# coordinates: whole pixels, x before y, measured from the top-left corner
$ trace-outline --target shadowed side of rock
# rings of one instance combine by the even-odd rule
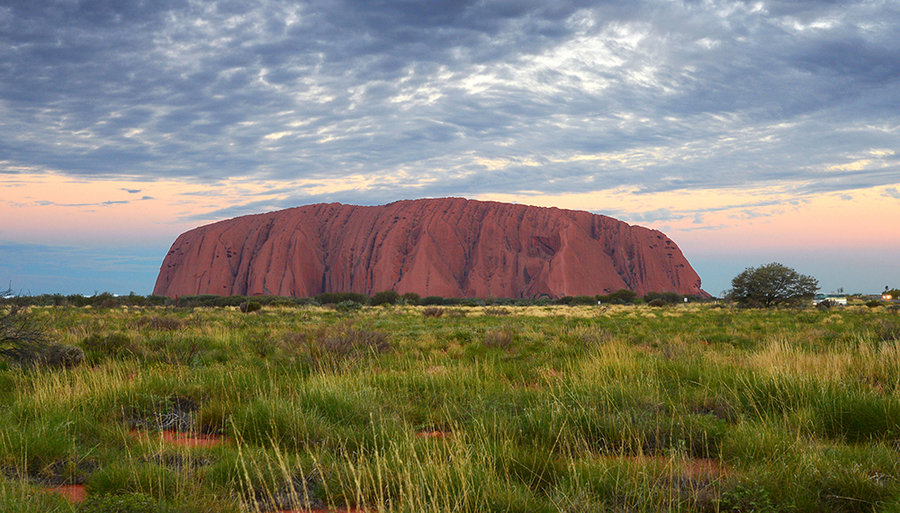
[[[170,296],[199,294],[312,296],[324,292],[358,292],[370,295],[385,290],[451,297],[524,297],[602,294],[625,288],[641,294],[652,291],[702,295],[699,278],[673,241],[663,233],[586,212],[450,198],[401,201],[374,207],[333,204],[317,204],[227,220],[193,229],[179,236],[164,259],[153,293]]]

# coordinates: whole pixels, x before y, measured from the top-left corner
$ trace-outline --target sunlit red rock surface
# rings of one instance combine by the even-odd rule
[[[381,206],[358,206],[338,204],[317,204],[232,219],[196,228],[179,236],[164,259],[153,293],[172,297],[195,294],[312,296],[324,292],[358,292],[370,295],[385,290],[451,297],[529,297],[603,294],[625,288],[644,294],[651,291],[701,295],[700,279],[674,242],[663,233],[587,212],[451,198],[401,201]]]

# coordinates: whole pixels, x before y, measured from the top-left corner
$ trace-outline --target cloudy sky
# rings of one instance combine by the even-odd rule
[[[218,1],[6,0],[0,4],[0,249],[0,287],[30,293],[150,292],[163,257],[179,232],[222,218],[326,201],[373,205],[401,199],[453,196],[587,210],[664,231],[676,241],[714,295],[729,287],[730,279],[746,267],[778,261],[818,278],[825,291],[874,292],[900,285],[900,3],[894,1],[654,1],[222,0]]]

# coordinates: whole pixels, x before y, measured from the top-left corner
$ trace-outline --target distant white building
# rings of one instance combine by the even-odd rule
[[[847,298],[845,295],[825,294],[817,294],[813,300],[813,305],[818,305],[823,302],[828,301],[834,304],[843,305],[847,305]]]

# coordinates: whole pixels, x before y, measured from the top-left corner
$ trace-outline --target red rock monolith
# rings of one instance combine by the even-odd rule
[[[673,241],[660,232],[588,212],[451,198],[400,201],[382,206],[355,206],[336,203],[311,205],[227,220],[196,228],[178,236],[162,264],[153,294],[172,296],[206,294],[229,295],[271,295],[309,297],[324,292],[356,292],[370,295],[384,290],[450,297],[529,297],[603,294],[626,288],[642,295],[651,291],[705,296],[700,279]]]

